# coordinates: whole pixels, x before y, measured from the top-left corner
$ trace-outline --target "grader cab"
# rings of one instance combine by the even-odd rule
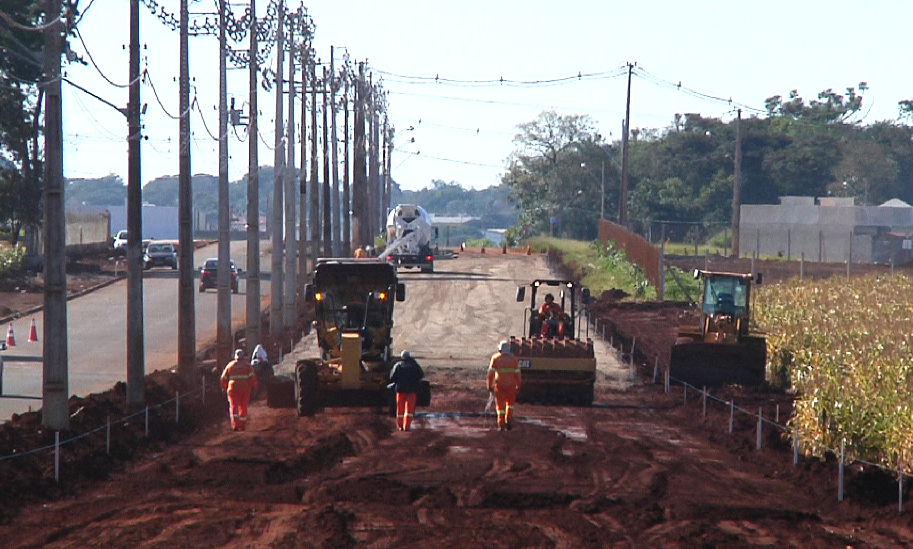
[[[315,304],[315,325],[321,357],[297,361],[295,381],[297,410],[300,416],[310,416],[325,407],[342,406],[387,408],[391,405],[392,393],[387,387],[389,375],[395,361],[391,352],[394,302],[405,300],[405,285],[398,282],[395,267],[385,262],[347,259],[322,259],[317,262],[312,283],[305,287],[305,300]],[[430,388],[426,381],[418,405],[430,405]]]
[[[681,325],[676,341],[671,350],[670,375],[677,380],[686,382],[697,387],[710,387],[730,383],[753,386],[763,384],[766,376],[766,342],[764,336],[752,331],[750,312],[751,302],[751,282],[761,283],[762,275],[743,274],[703,270],[694,270],[694,278],[703,280],[703,289],[698,323]]]

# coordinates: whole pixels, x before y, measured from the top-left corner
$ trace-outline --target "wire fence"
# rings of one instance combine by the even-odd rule
[[[60,483],[60,467],[62,452],[65,446],[75,446],[77,443],[104,432],[106,454],[110,456],[112,451],[112,430],[118,426],[125,425],[139,418],[143,419],[143,431],[145,438],[150,438],[152,413],[162,410],[169,410],[173,405],[174,413],[174,424],[180,424],[182,401],[185,407],[194,399],[198,397],[201,406],[205,407],[207,392],[218,394],[219,381],[207,381],[207,377],[203,375],[199,386],[184,393],[177,392],[174,397],[152,405],[147,405],[141,410],[123,416],[113,420],[109,417],[106,422],[89,430],[61,441],[59,431],[54,432],[54,443],[8,455],[0,456],[0,463],[8,462],[53,451],[54,481]]]
[[[737,413],[757,418],[755,449],[759,452],[763,447],[763,436],[765,425],[789,436],[791,440],[793,466],[798,467],[803,443],[799,431],[780,421],[779,404],[775,409],[773,418],[765,417],[763,407],[759,407],[757,412],[737,405],[733,399],[729,400],[717,397],[709,392],[706,387],[697,387],[670,375],[669,368],[662,368],[664,392],[671,395],[673,383],[682,386],[682,403],[687,406],[690,392],[702,400],[702,419],[706,419],[708,403],[722,405],[729,408],[728,433],[733,435]],[[880,464],[846,455],[846,439],[842,438],[840,449],[824,447],[824,452],[831,452],[838,457],[838,473],[837,498],[840,503],[844,500],[845,469],[847,465],[859,465],[876,468],[887,474],[896,475],[898,488],[897,506],[899,514],[904,512],[904,489],[905,477],[912,476],[900,466],[895,470]],[[619,338],[617,348],[614,335],[610,334],[606,339],[606,320],[591,317],[587,309],[587,322],[593,329],[594,335],[599,337],[613,349],[619,362],[629,367],[632,381],[636,379],[638,367],[650,367],[646,364],[637,364],[635,359],[637,340],[632,336],[628,352],[624,352],[624,341]],[[660,372],[659,357],[654,357],[654,363],[652,367],[652,381],[654,385],[658,383]]]

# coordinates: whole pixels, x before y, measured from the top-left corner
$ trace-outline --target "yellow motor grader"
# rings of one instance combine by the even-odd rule
[[[305,287],[305,300],[315,304],[315,325],[321,354],[319,358],[300,360],[296,363],[295,398],[299,416],[310,416],[325,407],[340,406],[391,408],[395,397],[388,387],[390,372],[395,362],[391,351],[394,302],[405,300],[405,286],[397,281],[396,268],[383,260],[322,259],[316,264],[312,283]],[[424,407],[430,404],[430,385],[425,380],[417,404]]]
[[[676,340],[671,350],[670,367],[670,376],[677,380],[686,382],[697,387],[711,387],[729,383],[750,386],[760,385],[765,382],[766,364],[766,341],[764,336],[752,330],[750,325],[751,283],[761,284],[762,273],[755,275],[695,269],[694,278],[703,280],[703,289],[698,323],[680,325]]]

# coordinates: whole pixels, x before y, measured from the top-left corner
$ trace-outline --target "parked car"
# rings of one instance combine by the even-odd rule
[[[128,230],[120,230],[116,235],[113,241],[114,252],[119,255],[126,255],[128,236]]]
[[[200,279],[199,292],[201,293],[210,288],[217,288],[218,277],[217,279],[218,258],[208,258],[200,269]],[[230,285],[232,293],[238,294],[239,290],[239,272],[233,260],[230,260],[231,278]]]
[[[168,242],[153,242],[149,243],[146,247],[143,259],[143,268],[147,270],[157,266],[170,266],[173,271],[177,269],[178,263],[177,254],[172,244]]]

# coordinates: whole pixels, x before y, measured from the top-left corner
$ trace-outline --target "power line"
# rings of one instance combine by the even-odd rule
[[[612,79],[623,75],[627,72],[622,69],[616,69],[612,71],[589,73],[579,72],[575,75],[561,77],[532,80],[520,80],[500,78],[496,79],[462,79],[442,78],[438,75],[430,77],[403,75],[385,71],[375,68],[375,71],[390,78],[390,81],[411,84],[442,84],[467,87],[490,87],[494,86],[517,87],[542,87],[567,84],[586,81]]]
[[[119,84],[114,82],[108,78],[96,63],[81,35],[78,28],[75,29],[77,37],[82,45],[92,65],[101,77],[111,85],[118,88],[129,88],[135,81],[124,84]]]
[[[691,96],[697,98],[719,103],[723,103],[732,106],[740,107],[745,110],[748,110],[763,114],[767,113],[766,109],[759,109],[737,101],[733,101],[731,97],[727,98],[704,93],[682,85],[680,81],[676,83],[669,81],[651,73],[639,66],[635,66],[633,74],[641,79],[654,84],[681,92]]]

